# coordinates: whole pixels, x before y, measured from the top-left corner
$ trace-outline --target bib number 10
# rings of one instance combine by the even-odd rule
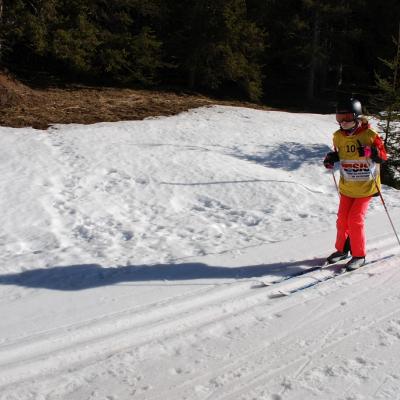
[[[348,153],[350,152],[354,153],[356,151],[356,147],[353,143],[352,145],[346,145],[346,148]]]

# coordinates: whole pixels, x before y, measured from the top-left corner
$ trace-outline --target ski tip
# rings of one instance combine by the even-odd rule
[[[291,293],[283,290],[276,290],[269,294],[269,298],[276,298],[285,297],[289,295]]]
[[[274,283],[275,282],[265,281],[260,280],[258,283],[260,286],[264,287],[268,287],[273,285]]]
[[[327,267],[334,264],[336,263],[331,263],[327,261],[325,261],[321,266],[321,268]]]
[[[260,282],[258,282],[253,285],[252,284],[252,288],[265,288],[273,285],[271,283],[259,281]]]

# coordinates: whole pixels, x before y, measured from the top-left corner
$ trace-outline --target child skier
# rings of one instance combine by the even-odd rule
[[[327,263],[333,263],[347,258],[350,250],[352,257],[346,265],[346,270],[354,270],[364,265],[366,256],[364,223],[368,205],[372,196],[379,195],[380,187],[380,165],[387,157],[383,142],[377,133],[371,129],[366,118],[362,116],[362,107],[360,102],[353,98],[337,103],[336,114],[336,119],[340,127],[333,135],[333,141],[334,151],[327,153],[323,163],[326,168],[332,169],[335,162],[340,162],[340,181],[339,185],[340,199],[337,217],[337,233],[335,247],[336,251],[327,258]]]

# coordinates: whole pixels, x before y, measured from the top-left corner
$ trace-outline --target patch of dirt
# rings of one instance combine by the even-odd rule
[[[265,109],[269,109],[256,104],[236,101],[221,101],[200,95],[159,91],[110,88],[82,87],[33,89],[17,81],[10,75],[4,72],[0,72],[0,125],[11,127],[32,127],[38,129],[47,129],[50,125],[61,123],[65,124],[72,123],[89,124],[99,122],[112,122],[124,120],[140,120],[148,117],[173,115],[193,108],[217,104]]]

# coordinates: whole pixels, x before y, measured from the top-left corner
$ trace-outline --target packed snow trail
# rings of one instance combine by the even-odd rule
[[[45,386],[53,388],[52,398],[80,398],[85,395],[86,385],[70,394],[69,390],[82,382],[94,382],[92,387],[103,393],[108,387],[123,393],[130,392],[143,399],[161,398],[167,392],[169,398],[250,398],[268,393],[276,398],[283,390],[265,390],[276,386],[277,379],[284,386],[293,369],[307,362],[307,368],[294,379],[294,385],[307,395],[312,395],[304,374],[320,366],[320,356],[326,351],[341,355],[336,346],[348,341],[346,349],[351,346],[357,333],[386,322],[389,340],[398,334],[389,328],[399,320],[396,285],[400,281],[399,256],[382,262],[373,272],[361,269],[342,279],[319,285],[317,289],[299,293],[296,302],[268,299],[268,293],[273,287],[260,290],[253,290],[254,279],[247,278],[199,286],[195,279],[186,281],[186,293],[126,309],[126,292],[116,293],[126,285],[96,287],[74,293],[73,302],[68,304],[69,290],[56,295],[57,303],[65,306],[56,310],[63,318],[77,312],[78,303],[91,306],[100,299],[106,306],[107,293],[112,292],[120,312],[105,312],[103,307],[78,311],[80,319],[87,311],[86,320],[80,323],[66,324],[19,338],[10,339],[0,347],[0,383],[6,399],[18,392],[24,399],[30,392],[36,395],[46,392]],[[40,306],[45,316],[34,315],[35,330],[42,323],[47,323],[55,293],[48,290],[31,296],[29,311]],[[181,285],[179,281],[136,283],[135,290],[129,285],[131,296],[149,292],[149,286],[155,285],[157,292],[164,286]],[[22,312],[27,300],[21,297],[21,305],[17,299],[7,305],[9,313],[23,320],[25,329],[29,327],[29,317]],[[379,246],[371,255],[385,254],[395,249],[392,237],[374,237]],[[330,338],[329,345],[319,344],[316,348],[309,342],[315,330]],[[125,382],[120,375],[125,369],[135,375],[140,372],[140,383]],[[346,315],[350,332],[346,333],[346,322],[333,315],[341,309],[352,309],[352,316]],[[261,246],[257,255],[268,254],[273,244]],[[375,305],[371,304],[374,292],[379,294],[380,301]],[[365,357],[365,353],[359,348],[353,359]],[[341,322],[339,327],[326,322],[326,318]],[[338,380],[350,379],[343,370],[338,376]],[[251,257],[253,250],[247,250],[239,257]],[[21,278],[19,285],[28,285],[32,281]],[[357,318],[353,308],[365,310]],[[286,397],[292,392],[299,396],[296,390],[285,389]],[[221,264],[230,257],[226,254],[220,256]],[[375,334],[375,342],[383,341],[381,335]],[[393,339],[385,344],[395,350]],[[153,376],[155,367],[158,378],[155,385]],[[365,379],[373,379],[367,368]],[[382,316],[383,304],[390,304]],[[364,317],[366,309],[372,313],[368,318]],[[306,236],[304,248],[311,241]],[[328,355],[326,362],[335,364]],[[284,244],[291,249],[290,241]],[[329,297],[336,299],[330,304]],[[329,328],[330,336],[324,331]]]
[[[0,128],[0,206],[8,212],[1,215],[0,328],[0,400],[113,399],[258,399],[392,399],[399,395],[398,357],[400,344],[399,248],[378,198],[373,200],[367,218],[368,258],[383,261],[278,300],[268,296],[278,285],[259,289],[253,288],[264,275],[280,277],[309,268],[333,250],[337,199],[331,176],[321,168],[321,160],[330,143],[330,134],[335,128],[333,116],[281,113],[222,107],[193,110],[174,117],[110,124],[55,126],[46,133],[28,129]],[[382,191],[398,230],[400,219],[400,192],[385,187]]]
[[[374,376],[380,354],[380,347],[389,347],[396,355],[400,333],[400,318],[398,306],[399,258],[383,263],[372,275],[360,270],[333,284],[321,284],[318,289],[303,293],[294,302],[289,300],[272,301],[261,291],[252,290],[249,281],[219,285],[197,292],[171,299],[164,304],[154,304],[135,310],[126,310],[117,315],[96,316],[84,324],[64,326],[3,345],[0,353],[2,362],[1,377],[12,385],[3,387],[5,397],[20,392],[23,399],[28,393],[41,394],[45,387],[57,388],[56,393],[64,398],[80,398],[88,387],[84,384],[80,389],[69,394],[69,390],[83,381],[93,382],[92,390],[96,389],[103,393],[106,388],[118,386],[118,392],[138,391],[139,398],[160,398],[167,393],[169,398],[205,398],[204,393],[216,398],[253,398],[266,393],[277,396],[292,379],[293,388],[284,390],[288,396],[293,390],[294,396],[299,396],[298,390],[308,396],[318,391],[308,380],[310,373],[323,378],[323,368],[333,368],[331,380],[338,381],[336,390],[351,379],[358,378],[352,384],[358,389]],[[140,384],[124,383],[125,370],[140,376]],[[385,368],[396,370],[397,356],[384,361]],[[364,332],[369,338],[366,345],[358,336]],[[301,374],[291,375],[300,365],[304,366]],[[329,386],[334,398],[338,393],[330,382]],[[344,368],[350,363],[354,363],[351,374]],[[357,361],[366,368],[356,371]],[[376,358],[366,358],[365,349]],[[326,364],[321,363],[320,357],[326,356]],[[345,317],[340,316],[340,310],[346,310]],[[329,391],[324,393],[324,397],[329,398]],[[329,377],[329,370],[325,375],[326,382]],[[363,381],[357,374],[364,374]]]

